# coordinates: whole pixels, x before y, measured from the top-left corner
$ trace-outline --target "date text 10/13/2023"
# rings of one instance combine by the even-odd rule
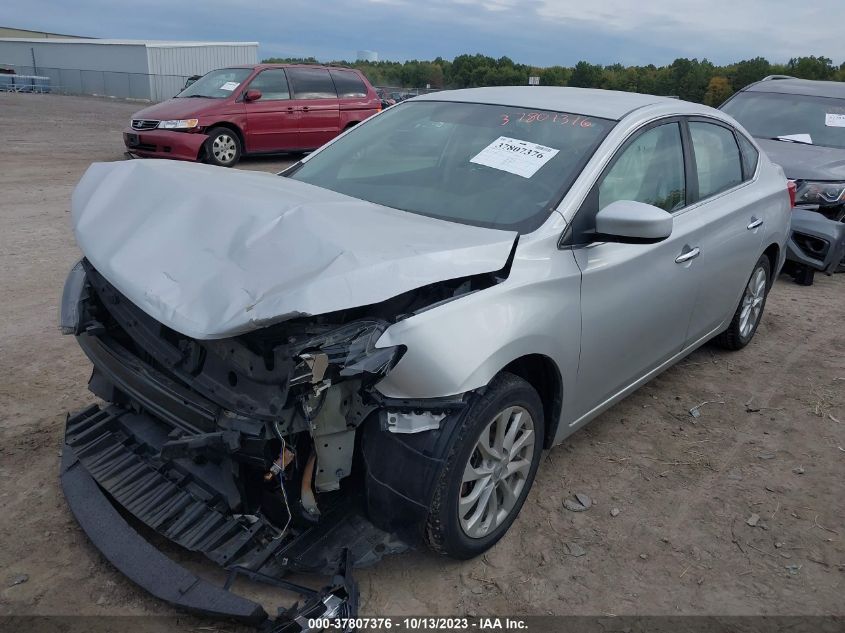
[[[478,631],[482,633],[501,631],[528,631],[528,624],[525,619],[505,617],[416,617],[404,616],[402,617],[370,617],[348,618],[316,618],[308,620],[308,627],[314,630],[392,630],[401,633],[408,631],[426,630],[447,632],[452,631]]]

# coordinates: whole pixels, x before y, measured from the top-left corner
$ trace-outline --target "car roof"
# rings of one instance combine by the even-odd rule
[[[748,86],[742,91],[753,92],[762,92],[840,98],[845,98],[845,82],[811,80],[792,78],[779,78],[777,79],[766,79]]]
[[[650,106],[670,104],[679,112],[693,114],[713,111],[705,106],[667,97],[608,90],[567,87],[535,86],[513,86],[509,87],[489,87],[454,90],[432,93],[415,98],[414,101],[444,101],[478,103],[573,113],[615,120],[620,120],[633,111]]]
[[[326,65],[302,63],[303,64],[289,63],[262,63],[260,64],[238,64],[222,67],[225,68],[244,68],[262,70],[272,68],[309,68],[324,69],[345,70],[358,72],[356,69],[345,66],[335,65],[330,64]]]

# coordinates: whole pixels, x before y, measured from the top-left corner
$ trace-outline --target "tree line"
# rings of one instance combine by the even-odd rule
[[[625,66],[621,64],[603,65],[580,61],[574,67],[562,66],[538,67],[517,63],[507,57],[494,58],[480,54],[463,54],[449,61],[439,57],[431,61],[340,61],[331,63],[357,68],[362,71],[373,85],[413,89],[431,88],[435,89],[528,84],[528,76],[539,76],[541,85],[599,88],[677,97],[685,100],[717,106],[736,91],[769,75],[788,75],[805,79],[845,81],[845,62],[836,67],[830,58],[819,56],[794,57],[785,63],[771,63],[762,56],[721,66],[704,59],[678,58],[668,65]],[[319,63],[312,58],[269,58],[264,63]]]

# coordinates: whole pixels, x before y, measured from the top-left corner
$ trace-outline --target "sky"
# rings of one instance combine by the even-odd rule
[[[845,40],[842,36],[843,0],[595,0],[580,2],[565,0],[273,0],[203,0],[191,3],[166,0],[8,0],[0,10],[0,25],[97,37],[147,39],[259,41],[259,57],[315,57],[321,61],[354,59],[357,50],[375,50],[383,60],[448,58],[464,53],[481,53],[495,57],[508,56],[515,61],[537,66],[572,65],[582,59],[593,63],[666,64],[678,57],[707,58],[718,65],[761,55],[776,63],[801,55],[825,55],[838,65],[845,61]]]

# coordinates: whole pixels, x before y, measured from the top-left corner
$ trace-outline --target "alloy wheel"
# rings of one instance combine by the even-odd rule
[[[767,275],[764,269],[761,267],[755,270],[747,285],[743,296],[740,314],[739,329],[740,335],[745,339],[750,335],[759,320],[766,294]]]
[[[458,502],[459,521],[463,531],[469,538],[483,538],[504,522],[514,509],[524,489],[531,469],[535,443],[534,422],[528,411],[523,407],[511,406],[498,413],[481,433],[465,467]]]

